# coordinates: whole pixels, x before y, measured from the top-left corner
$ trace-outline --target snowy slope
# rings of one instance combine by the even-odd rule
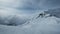
[[[51,16],[51,14],[49,13],[42,12],[43,13],[37,14],[37,15],[34,15],[34,18],[30,20],[32,20],[27,22],[29,24],[23,25],[20,27],[20,26],[4,26],[4,25],[0,25],[0,34],[60,34],[60,18],[55,17],[54,15]],[[54,13],[54,12],[53,12]],[[36,17],[35,16],[36,16]],[[28,22],[29,22],[29,23]]]
[[[10,26],[0,26],[0,30],[1,28],[0,33],[3,34],[60,34],[60,24],[57,24],[57,20],[56,22],[55,18],[51,17],[53,18],[45,18],[47,19],[43,18],[40,20],[41,19],[34,20],[31,24],[25,25],[21,27],[17,26],[14,27]],[[44,20],[43,21],[43,19],[44,19]],[[53,20],[53,21],[52,22],[52,20]]]

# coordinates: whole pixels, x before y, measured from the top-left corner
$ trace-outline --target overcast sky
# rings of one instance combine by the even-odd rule
[[[31,13],[39,12],[35,10],[51,9],[51,8],[59,8],[60,7],[60,0],[0,0],[0,8],[13,8],[12,10],[14,9],[14,10],[20,10],[16,12],[22,12],[22,13],[31,14]],[[0,9],[1,10],[1,9]],[[11,10],[11,9],[10,10]],[[12,12],[13,12],[13,11]]]

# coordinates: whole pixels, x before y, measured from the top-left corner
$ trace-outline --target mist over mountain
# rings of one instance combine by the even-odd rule
[[[0,0],[0,34],[60,34],[60,0]]]
[[[25,22],[30,20],[26,17],[18,15],[9,15],[5,17],[0,15],[0,25],[5,25],[10,26],[8,25],[12,26],[16,26],[21,25],[25,23],[27,23]]]
[[[59,10],[60,8],[57,9],[50,9],[46,11],[43,11],[43,12],[38,12],[38,13],[35,13],[35,15],[30,15],[33,16],[33,18],[25,23],[24,25],[21,25],[21,23],[20,24],[19,26],[4,26],[4,25],[0,25],[0,27],[1,29],[0,29],[0,32],[1,34],[60,34],[60,17],[59,17],[59,12],[60,10]],[[19,24],[19,22],[21,22],[21,20],[23,20],[22,23],[23,23],[24,20],[22,19],[19,16],[16,16],[16,15],[15,16],[12,16],[14,18],[8,19],[11,20],[11,23],[13,22],[13,23],[15,22],[16,23],[17,22]],[[15,19],[17,19],[15,20]],[[2,32],[2,31],[4,31]],[[51,11],[51,12],[50,11]],[[20,19],[21,19],[21,20]],[[17,20],[17,21],[16,20]],[[19,21],[20,20],[20,21]],[[11,24],[10,24],[11,25]],[[21,26],[20,25],[21,25]]]
[[[57,9],[50,9],[47,11],[45,11],[45,13],[50,14],[50,15],[55,17],[60,18],[60,8],[55,8]]]

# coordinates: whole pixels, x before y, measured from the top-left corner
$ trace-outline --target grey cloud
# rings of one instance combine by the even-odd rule
[[[26,10],[30,9],[29,10],[31,9],[33,10],[36,9],[34,10],[38,9],[38,10],[51,8],[60,7],[60,0],[28,0],[24,1],[22,9],[28,9]],[[21,7],[17,8],[20,9],[21,9]]]
[[[41,5],[40,3],[40,7],[45,8],[43,9],[53,8],[60,7],[60,0],[42,0]]]
[[[60,0],[16,0],[16,2],[13,2],[12,3],[10,2],[10,3],[3,3],[1,4],[1,2],[0,2],[0,5],[2,5],[2,6],[13,7],[16,8],[20,10],[20,9],[23,9],[23,10],[41,10],[41,9],[47,9],[47,8],[60,7]],[[11,0],[12,1],[12,0]],[[14,0],[13,1],[14,1]]]

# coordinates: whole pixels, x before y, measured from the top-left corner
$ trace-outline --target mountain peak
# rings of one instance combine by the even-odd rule
[[[60,16],[60,8],[56,8],[58,9],[50,9],[47,11],[43,11],[47,14],[50,14],[50,16],[54,16],[55,17],[60,18],[59,14]]]

